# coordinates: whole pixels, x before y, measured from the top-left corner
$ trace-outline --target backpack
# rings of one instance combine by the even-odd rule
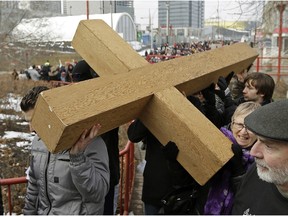
[[[188,184],[190,185],[183,186],[175,189],[164,196],[161,201],[162,205],[162,206],[158,214],[171,215],[189,215],[193,214],[197,196],[197,186],[194,184]]]

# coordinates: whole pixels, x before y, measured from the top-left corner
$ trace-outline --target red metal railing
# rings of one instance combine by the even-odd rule
[[[23,177],[12,178],[4,179],[0,179],[0,185],[3,186],[7,186],[8,188],[8,202],[10,216],[12,213],[12,208],[13,210],[11,195],[11,185],[27,183],[27,180],[25,176]]]
[[[278,57],[265,57],[259,56],[261,57],[257,57],[256,62],[255,68],[256,72],[265,72],[270,75],[272,76],[276,76],[277,78],[277,80],[279,80],[281,76],[288,76],[288,57],[281,57],[280,61],[281,63],[280,65]]]
[[[134,161],[134,145],[135,144],[130,141],[128,141],[124,149],[119,152],[121,170],[120,171],[120,183],[119,196],[120,214],[127,215],[129,210],[132,193],[134,184],[134,177],[135,171],[134,173],[135,168]],[[3,186],[7,186],[8,188],[8,199],[9,213],[11,216],[13,209],[13,207],[11,195],[11,185],[27,183],[26,177],[15,177],[17,178],[0,179],[0,185]]]
[[[121,164],[120,187],[119,191],[120,197],[119,206],[120,204],[120,214],[124,215],[128,215],[132,193],[134,185],[135,170],[134,157],[134,145],[135,144],[130,141],[129,140],[125,148],[121,151],[120,152],[119,157],[121,158],[120,162]],[[124,158],[125,156],[125,160],[124,162]]]

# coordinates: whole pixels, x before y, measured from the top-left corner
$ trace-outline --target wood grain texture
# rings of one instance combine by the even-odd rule
[[[77,139],[82,131],[75,131],[75,127],[80,129],[88,128],[93,124],[97,122],[102,123],[102,128],[101,132],[107,131],[137,117],[154,93],[174,86],[179,90],[191,93],[196,92],[208,86],[212,81],[217,79],[220,75],[225,76],[232,70],[236,71],[241,70],[253,62],[257,55],[254,50],[249,47],[245,44],[236,44],[234,45],[225,47],[190,56],[183,57],[168,61],[131,70],[128,74],[124,73],[112,76],[100,77],[96,79],[84,81],[79,83],[46,91],[41,95],[43,103],[37,102],[35,113],[32,120],[32,125],[45,143],[55,150],[61,150],[62,145],[66,147],[73,144]],[[50,136],[54,134],[53,128],[47,132],[47,125],[53,125],[52,122],[60,121],[65,127],[61,136],[57,137],[58,142],[52,142]],[[50,118],[41,122],[37,120],[43,115],[45,116],[49,114]],[[211,55],[217,62],[205,60],[212,59]],[[65,137],[69,137],[69,144]],[[100,115],[106,117],[101,119]],[[51,116],[51,109],[54,117]]]
[[[224,136],[217,127],[216,127],[196,108],[175,88],[171,87],[162,91],[155,93],[145,108],[145,112],[141,112],[140,119],[149,130],[158,138],[161,143],[165,144],[169,141],[172,141],[176,143],[179,149],[179,153],[177,159],[179,162],[199,184],[203,185],[232,157],[231,146],[231,141]]]
[[[95,70],[100,77],[103,76],[112,75],[130,71],[131,70],[140,67],[145,66],[148,62],[137,53],[133,49],[130,45],[126,42],[111,28],[102,20],[84,20],[80,22],[73,39],[72,44],[74,48],[82,58],[86,60],[89,65]]]
[[[227,76],[231,71],[238,72],[248,67],[257,57],[257,53],[246,44],[236,44],[201,53],[151,65],[142,58],[108,26],[102,22],[88,21],[83,21],[79,25],[73,41],[73,46],[79,53],[100,76],[100,78],[85,81],[75,84],[46,91],[41,94],[37,102],[32,120],[32,125],[38,134],[43,140],[49,150],[54,153],[70,148],[77,140],[84,129],[89,128],[96,123],[100,123],[102,127],[100,133],[101,134],[140,116],[142,120],[163,144],[171,140],[175,141],[180,147],[180,152],[178,160],[199,183],[203,184],[228,161],[232,154],[228,140],[195,108],[178,91],[184,92],[189,95],[205,88],[213,82],[217,82],[219,76]]]

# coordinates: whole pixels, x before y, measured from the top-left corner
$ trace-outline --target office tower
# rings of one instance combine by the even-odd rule
[[[166,42],[166,43],[183,42],[189,42],[193,33],[193,31],[200,32],[204,25],[204,0],[199,1],[195,1],[189,0],[191,1],[158,1],[158,20],[160,37],[161,43]]]
[[[185,27],[202,28],[204,27],[204,1],[159,1],[158,4],[158,18],[159,26],[161,27],[165,27],[165,29],[168,23],[170,27],[175,28]]]

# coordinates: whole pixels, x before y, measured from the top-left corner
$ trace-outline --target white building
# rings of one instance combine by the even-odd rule
[[[13,31],[12,34],[13,41],[18,42],[27,42],[25,43],[34,42],[46,42],[50,41],[55,42],[64,41],[71,42],[78,26],[79,22],[87,19],[87,15],[80,15],[76,16],[70,16],[48,17],[44,18],[24,19],[21,21]],[[107,23],[111,27],[127,42],[132,41],[136,41],[136,29],[134,21],[128,13],[116,13],[112,14],[97,14],[89,15],[89,20],[96,19],[101,19]]]

